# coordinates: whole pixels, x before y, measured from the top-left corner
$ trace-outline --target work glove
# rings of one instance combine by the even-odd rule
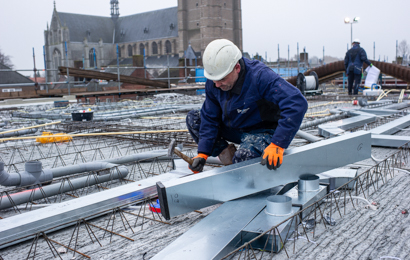
[[[201,153],[200,152],[197,156],[192,158],[193,160],[193,164],[188,166],[191,171],[196,174],[197,173],[202,172],[203,169],[205,164],[208,157],[208,155]]]
[[[268,169],[272,170],[273,169],[275,170],[280,167],[283,161],[283,157],[284,149],[272,143],[263,151],[262,157],[261,164],[264,165],[266,164]]]

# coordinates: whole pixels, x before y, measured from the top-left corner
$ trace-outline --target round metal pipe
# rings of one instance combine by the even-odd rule
[[[292,200],[290,197],[282,195],[272,195],[267,198],[267,203],[265,212],[270,215],[277,216],[283,216],[292,213]]]
[[[304,139],[309,141],[310,142],[316,142],[324,139],[319,137],[318,137],[308,133],[301,130],[297,130],[299,131],[295,134],[298,136]]]
[[[316,191],[319,189],[319,178],[317,175],[307,174],[300,176],[300,177],[298,181],[298,190],[303,192]]]

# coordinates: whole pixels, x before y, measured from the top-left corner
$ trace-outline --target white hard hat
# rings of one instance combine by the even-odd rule
[[[221,80],[233,70],[237,62],[242,58],[242,54],[238,47],[232,42],[228,40],[224,39],[217,39],[208,44],[204,52],[203,56],[204,74],[206,78],[215,81]]]
[[[355,39],[354,39],[352,43],[356,43],[360,44],[360,40],[357,38]]]

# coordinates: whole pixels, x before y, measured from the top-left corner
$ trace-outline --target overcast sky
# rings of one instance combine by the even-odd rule
[[[373,59],[373,43],[376,43],[376,59],[387,57],[389,62],[394,60],[396,49],[396,41],[407,40],[410,44],[410,0],[312,0],[308,1],[296,0],[242,0],[243,50],[251,54],[258,53],[264,57],[267,52],[267,59],[273,61],[278,58],[278,43],[280,47],[280,57],[287,57],[289,44],[291,57],[297,53],[297,42],[301,52],[305,46],[310,57],[314,56],[323,57],[323,45],[326,55],[343,58],[347,49],[347,45],[350,41],[350,25],[344,23],[344,17],[360,17],[359,23],[353,25],[353,39],[358,38],[362,41],[361,45],[367,52],[369,59]],[[44,34],[47,25],[51,20],[53,8],[53,0],[0,0],[0,49],[7,55],[11,56],[11,60],[17,69],[29,69],[33,67],[33,59],[32,48],[35,47],[36,62],[37,68],[44,68],[43,56]],[[57,11],[61,12],[96,15],[101,16],[110,16],[110,0],[56,0]],[[159,9],[176,6],[178,0],[119,0],[120,15],[124,16]],[[27,72],[20,72],[25,75],[31,74]]]

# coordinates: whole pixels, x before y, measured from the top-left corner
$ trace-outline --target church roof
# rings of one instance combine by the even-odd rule
[[[109,17],[87,15],[68,13],[57,12],[61,25],[69,27],[70,39],[71,42],[82,42],[86,36],[89,42],[98,42],[100,38],[105,43],[112,43],[115,28],[115,43],[133,42],[173,37],[178,37],[178,26],[177,7],[173,7],[164,9],[136,14],[128,16],[119,17],[116,23]]]
[[[69,13],[64,13],[58,12],[58,16],[60,20],[62,26],[66,26],[69,28],[70,38],[70,42],[82,42],[86,36],[89,42],[98,42],[100,38],[105,43],[112,43],[113,39],[114,23],[110,17],[106,17],[86,15]]]
[[[171,7],[173,8],[168,8],[121,17],[120,16],[116,24],[116,30],[115,34],[116,43],[142,41],[156,39],[174,37],[178,37],[178,24],[177,7]]]
[[[33,81],[19,73],[15,71],[1,71],[0,74],[0,84],[8,84],[27,83],[34,83]],[[10,69],[9,67],[4,65],[0,63],[0,69]]]

